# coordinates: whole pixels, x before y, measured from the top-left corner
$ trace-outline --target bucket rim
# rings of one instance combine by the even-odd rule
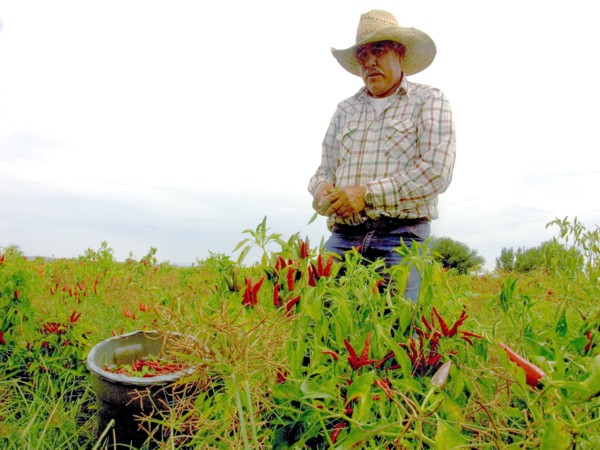
[[[184,336],[189,337],[197,341],[193,336],[178,332],[151,330],[135,330],[135,331],[113,336],[103,340],[96,344],[90,351],[86,359],[86,364],[90,372],[95,376],[105,381],[117,384],[140,386],[149,386],[169,384],[183,378],[184,376],[193,374],[195,370],[193,367],[166,375],[160,375],[149,377],[132,377],[122,374],[118,374],[105,370],[94,362],[97,353],[100,347],[108,342],[121,340],[128,337],[140,334],[149,335],[159,335],[164,334],[176,336]]]

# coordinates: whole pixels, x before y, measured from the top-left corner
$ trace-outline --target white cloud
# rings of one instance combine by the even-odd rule
[[[13,242],[33,253],[74,254],[105,239],[122,253],[144,253],[152,245],[173,261],[205,256],[209,250],[228,252],[239,239],[241,230],[254,227],[267,214],[275,232],[308,234],[316,244],[326,231],[323,220],[305,227],[312,213],[305,185],[319,163],[321,139],[337,103],[357,90],[361,81],[343,71],[330,56],[329,47],[351,46],[360,14],[374,5],[340,0],[295,3],[260,0],[255,2],[131,1],[78,2],[73,0],[1,2],[0,61],[0,245]],[[433,233],[463,241],[483,254],[491,265],[503,246],[537,245],[549,237],[544,225],[555,217],[578,216],[591,228],[600,221],[596,183],[600,158],[595,142],[598,67],[593,58],[600,37],[592,4],[578,2],[567,9],[561,1],[516,2],[424,1],[399,6],[395,0],[384,0],[377,6],[394,12],[402,25],[422,28],[435,39],[439,53],[432,67],[412,80],[440,87],[451,100],[457,128],[458,156],[453,185],[440,197],[441,218],[433,224]]]

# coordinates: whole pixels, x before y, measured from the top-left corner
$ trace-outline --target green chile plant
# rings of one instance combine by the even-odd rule
[[[61,448],[94,447],[94,404],[83,362],[90,346],[112,334],[144,328],[190,333],[206,345],[203,351],[189,357],[198,370],[183,382],[185,395],[162,414],[140,418],[141,427],[161,425],[162,433],[151,437],[161,448],[457,448],[597,448],[600,443],[600,314],[597,307],[598,280],[560,265],[554,270],[523,274],[501,273],[477,277],[457,276],[446,271],[432,259],[426,244],[397,247],[406,263],[387,271],[380,262],[366,262],[358,250],[349,252],[344,262],[294,235],[285,242],[278,234],[269,234],[264,220],[251,240],[244,240],[238,251],[258,245],[264,252],[259,262],[248,267],[219,254],[188,269],[158,265],[153,250],[140,261],[115,262],[107,245],[77,261],[27,261],[14,249],[3,250],[0,265],[2,371],[0,375],[0,442],[4,448]],[[409,302],[402,295],[411,265],[419,270],[423,282],[418,303]]]
[[[213,295],[193,307],[198,316],[188,317],[203,333],[198,336],[213,351],[213,357],[204,361],[211,378],[211,388],[197,398],[202,407],[187,417],[192,429],[203,430],[190,437],[189,445],[209,444],[223,447],[259,447],[268,443],[276,448],[295,447],[327,448],[334,445],[412,445],[418,442],[433,444],[437,425],[434,415],[441,403],[429,378],[456,355],[468,355],[471,344],[461,329],[466,316],[456,317],[456,326],[449,327],[439,313],[433,315],[433,302],[425,306],[407,301],[397,292],[405,286],[409,265],[394,268],[389,285],[382,284],[383,264],[365,262],[358,251],[350,252],[343,264],[295,237],[276,254],[271,254],[269,266],[259,264],[246,272],[240,285],[228,282],[215,285]],[[422,277],[429,284],[437,270],[428,259],[423,265]],[[423,248],[405,249],[407,260],[416,262],[424,253]],[[415,322],[421,326],[425,309],[429,329],[416,337]],[[430,299],[437,298],[437,288],[423,285]],[[234,269],[227,263],[221,265],[230,281]],[[221,411],[216,417],[207,417],[206,411]],[[236,405],[235,410],[224,405]]]
[[[402,265],[391,271],[392,284],[382,285],[382,264],[365,262],[358,251],[350,252],[343,264],[335,259],[328,275],[314,278],[314,269],[328,259],[319,249],[311,250],[300,240],[287,242],[280,253],[270,255],[269,266],[257,265],[246,286],[223,295],[218,301],[232,313],[237,307],[242,324],[258,313],[275,338],[259,362],[260,381],[244,376],[246,385],[229,381],[224,398],[236,401],[238,431],[230,430],[229,437],[240,436],[245,447],[256,447],[268,443],[276,448],[319,448],[359,446],[369,448],[434,446],[444,448],[465,445],[480,447],[540,446],[550,448],[552,442],[594,448],[598,434],[591,431],[598,425],[595,344],[582,330],[597,330],[597,321],[584,326],[571,304],[562,307],[557,317],[553,308],[527,294],[518,293],[516,280],[508,278],[490,308],[496,312],[478,320],[468,320],[469,299],[451,291],[444,281],[445,272],[427,257],[426,247],[399,247],[407,262],[417,265],[423,280],[420,302],[415,305],[400,296],[410,266]],[[505,340],[516,346],[520,352],[542,367],[546,375],[538,386],[525,383],[526,367],[517,365],[497,345]],[[545,320],[538,326],[533,314],[542,314]],[[250,289],[255,301],[244,301]],[[573,403],[573,398],[586,399],[582,404]]]

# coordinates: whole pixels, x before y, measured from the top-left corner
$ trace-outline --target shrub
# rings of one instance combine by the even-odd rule
[[[440,262],[445,269],[454,269],[460,274],[467,274],[473,270],[481,266],[485,263],[485,259],[475,250],[471,250],[466,244],[453,240],[447,237],[433,238],[430,242],[430,246],[436,260]]]

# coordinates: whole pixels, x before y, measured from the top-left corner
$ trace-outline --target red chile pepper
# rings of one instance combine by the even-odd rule
[[[301,295],[299,295],[287,301],[287,302],[285,306],[286,314],[287,317],[289,317],[293,311],[293,309],[300,299]]]
[[[305,259],[309,257],[310,255],[309,241],[308,236],[303,242],[300,238],[299,240],[300,250],[300,257],[301,259]]]
[[[287,264],[284,258],[279,255],[278,254],[274,268],[275,269],[275,273],[277,273],[283,269],[287,266]]]
[[[347,339],[344,339],[344,343],[349,353],[348,360],[350,365],[353,370],[359,369],[360,367],[376,363],[378,361],[375,359],[368,359],[368,355],[370,346],[370,333],[368,333],[366,339],[362,352],[360,357],[358,357],[355,350],[351,345]]]
[[[385,393],[388,398],[392,399],[393,397],[393,393],[392,389],[388,380],[384,378],[385,379],[375,379],[374,381],[374,385],[380,387]]]
[[[242,303],[245,306],[255,306],[258,302],[258,292],[266,276],[267,275],[263,275],[256,283],[253,283],[252,279],[248,277],[245,278],[246,284],[246,288],[243,294],[243,298]]]
[[[318,276],[318,272],[313,263],[311,262],[308,266],[308,285],[311,287],[316,287],[316,283]]]
[[[281,368],[277,368],[276,377],[276,383],[279,384],[285,382],[287,379],[287,371],[283,372]]]
[[[322,276],[329,277],[331,276],[331,270],[333,262],[333,256],[334,255],[330,254],[325,265],[324,271]]]
[[[335,443],[341,430],[345,428],[346,426],[347,425],[343,422],[338,422],[334,427],[330,437],[332,444]]]
[[[287,277],[288,290],[291,291],[293,291],[294,287],[294,277],[296,270],[290,267],[288,270]]]
[[[0,331],[0,344],[2,345],[6,345],[6,342],[4,336],[4,332],[2,331]]]
[[[461,331],[460,333],[462,338],[469,343],[469,344],[474,345],[472,340],[470,339],[471,337],[476,338],[484,339],[485,337],[481,335],[466,331]]]
[[[466,309],[463,309],[459,318],[452,326],[453,327],[449,328],[446,322],[434,306],[431,310],[439,322],[442,334],[446,337],[452,337],[456,335],[458,331],[459,326],[463,324],[468,317],[466,313]],[[431,330],[431,325],[428,326],[426,321],[423,317],[422,319],[425,325]],[[432,325],[433,323],[433,317],[432,319]]]
[[[465,308],[464,307],[459,318],[453,325],[449,331],[449,336],[451,337],[455,335],[456,335],[459,326],[463,324],[468,317],[467,313]]]
[[[375,368],[380,368],[384,365],[386,361],[394,357],[395,357],[395,353],[393,351],[389,351],[389,352],[385,357],[380,360],[375,364]],[[399,366],[395,367],[398,368],[399,368]]]
[[[123,334],[124,330],[124,327],[123,327],[119,330],[118,334],[113,328],[112,331],[112,335],[115,336],[122,334]]]
[[[584,349],[585,353],[587,353],[591,350],[592,346],[592,341],[591,330],[588,330],[586,334],[587,342],[587,343]]]
[[[0,265],[4,263],[5,258],[5,254],[2,254],[0,257]]]
[[[47,322],[43,324],[43,328],[40,328],[40,333],[45,335],[52,334],[61,335],[66,333],[66,329],[64,325],[56,322]]]
[[[497,343],[507,354],[510,360],[515,363],[524,370],[526,376],[526,380],[527,384],[533,387],[536,387],[541,379],[547,375],[538,367],[521,356],[515,352],[509,347],[501,342]]]
[[[69,318],[70,323],[76,323],[79,318],[81,315],[81,313],[77,313],[77,311],[73,311]]]
[[[322,354],[326,354],[330,355],[336,362],[339,358],[339,357],[335,352],[328,350],[326,350],[321,352]]]
[[[280,288],[279,282],[274,284],[273,297],[273,303],[275,307],[279,307],[281,302],[279,294]]]

